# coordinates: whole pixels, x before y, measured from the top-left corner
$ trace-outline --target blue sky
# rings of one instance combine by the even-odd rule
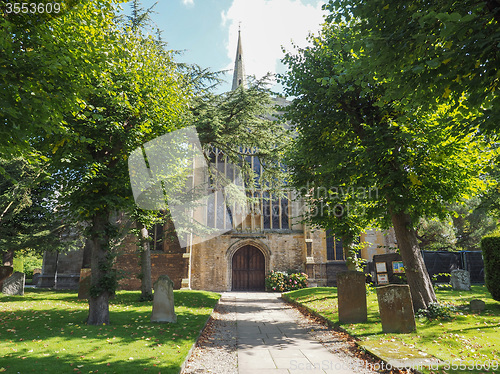
[[[142,7],[147,8],[158,2],[154,9],[153,21],[163,31],[162,37],[168,44],[169,49],[184,51],[176,60],[188,63],[194,63],[214,71],[233,69],[239,25],[241,21],[242,42],[246,74],[259,78],[268,73],[284,72],[284,67],[279,61],[282,56],[281,46],[291,50],[291,41],[300,46],[306,46],[306,38],[309,32],[316,33],[320,28],[324,13],[320,8],[324,1],[316,0],[142,0]],[[226,76],[227,84],[221,87],[222,91],[229,90],[232,77],[232,70]],[[126,13],[130,13],[130,2],[122,5]],[[273,89],[280,91],[279,86]]]

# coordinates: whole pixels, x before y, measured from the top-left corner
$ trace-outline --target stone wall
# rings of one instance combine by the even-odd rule
[[[188,259],[184,257],[185,249],[180,248],[178,241],[172,243],[167,240],[163,242],[163,250],[151,251],[151,272],[153,284],[162,275],[168,275],[170,279],[174,282],[174,289],[181,289],[182,279],[187,277],[188,267]],[[138,278],[141,271],[139,256],[137,249],[136,239],[131,237],[129,238],[121,254],[117,257],[117,261],[115,267],[119,270],[122,277],[119,281],[119,289],[128,290],[140,290],[142,281]]]
[[[231,282],[232,278],[231,269],[233,255],[240,248],[246,245],[252,245],[260,249],[265,258],[266,273],[272,270],[285,271],[290,269],[295,270],[305,271],[304,235],[302,231],[268,232],[247,234],[239,233],[229,233],[201,243],[193,247],[191,278],[191,288],[215,291],[230,291],[232,286]]]

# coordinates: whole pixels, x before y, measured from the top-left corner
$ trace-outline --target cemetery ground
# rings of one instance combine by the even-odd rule
[[[140,291],[119,291],[114,299],[110,301],[110,325],[90,326],[85,323],[88,312],[88,300],[78,300],[76,291],[57,291],[41,289],[25,289],[25,296],[7,296],[0,293],[0,372],[13,373],[141,373],[178,373],[187,355],[212,312],[220,296],[215,293],[199,291],[174,291],[177,323],[151,323],[152,302],[139,302]]]
[[[439,288],[436,293],[439,302],[450,307],[450,318],[438,318],[432,319],[416,317],[417,331],[409,334],[387,334],[382,332],[376,293],[373,289],[367,296],[368,318],[367,323],[351,324],[339,324],[337,309],[337,288],[309,288],[289,292],[283,295],[285,300],[297,303],[316,315],[322,316],[331,325],[340,327],[357,339],[360,346],[364,346],[373,353],[379,351],[397,358],[403,359],[417,350],[440,359],[444,362],[439,371],[432,368],[420,371],[424,373],[500,373],[500,303],[492,299],[485,286],[472,286],[471,291],[454,291],[449,288]],[[470,311],[469,302],[473,299],[480,299],[486,302],[486,309],[480,312]],[[487,364],[497,369],[484,369]]]

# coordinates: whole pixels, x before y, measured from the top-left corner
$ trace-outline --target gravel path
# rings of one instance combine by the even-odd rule
[[[207,325],[200,337],[195,348],[192,353],[182,374],[216,373],[217,374],[233,374],[237,373],[237,349],[236,306],[234,303],[234,299],[226,295],[222,296]]]
[[[235,299],[230,293],[224,293],[221,298],[185,367],[182,374],[197,374],[204,373],[227,374],[237,374],[238,355],[237,350],[237,317]],[[347,334],[331,329],[318,319],[304,312],[304,314],[290,304],[284,303],[283,308],[290,317],[290,321],[295,321],[299,326],[307,328],[312,338],[322,343],[330,352],[335,354],[341,361],[356,368],[353,372],[362,374],[381,373],[372,369],[373,365],[380,362],[357,349],[353,339]],[[398,373],[397,369],[392,373]]]

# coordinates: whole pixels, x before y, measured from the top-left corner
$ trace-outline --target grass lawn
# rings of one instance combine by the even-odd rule
[[[381,326],[376,293],[372,292],[367,296],[368,314],[368,322],[359,324],[347,324],[339,325],[337,310],[337,288],[308,288],[283,294],[285,298],[299,303],[345,329],[352,335],[373,346],[380,346],[387,350],[392,349],[400,349],[403,356],[405,347],[418,349],[429,354],[433,355],[449,364],[450,369],[443,367],[446,373],[500,373],[500,303],[493,300],[484,286],[472,286],[472,291],[453,291],[449,289],[443,289],[436,291],[439,302],[453,305],[457,307],[450,320],[437,320],[417,319],[417,331],[410,334],[383,334]],[[468,307],[469,301],[475,298],[481,299],[486,302],[486,308],[483,312],[473,313]],[[485,363],[491,363],[498,368],[489,371],[484,370]],[[474,366],[482,368],[483,370],[468,370]],[[456,365],[453,371],[452,363]],[[433,372],[429,370],[423,372]]]
[[[152,309],[152,302],[138,302],[140,291],[119,291],[114,299],[110,303],[110,325],[96,326],[87,326],[85,322],[88,312],[88,304],[86,300],[78,300],[76,291],[57,291],[37,289],[26,289],[25,296],[7,296],[0,293],[0,372],[13,373],[128,373],[177,373],[201,330],[209,317],[220,295],[215,293],[198,291],[174,291],[177,324],[159,324],[149,322]]]

